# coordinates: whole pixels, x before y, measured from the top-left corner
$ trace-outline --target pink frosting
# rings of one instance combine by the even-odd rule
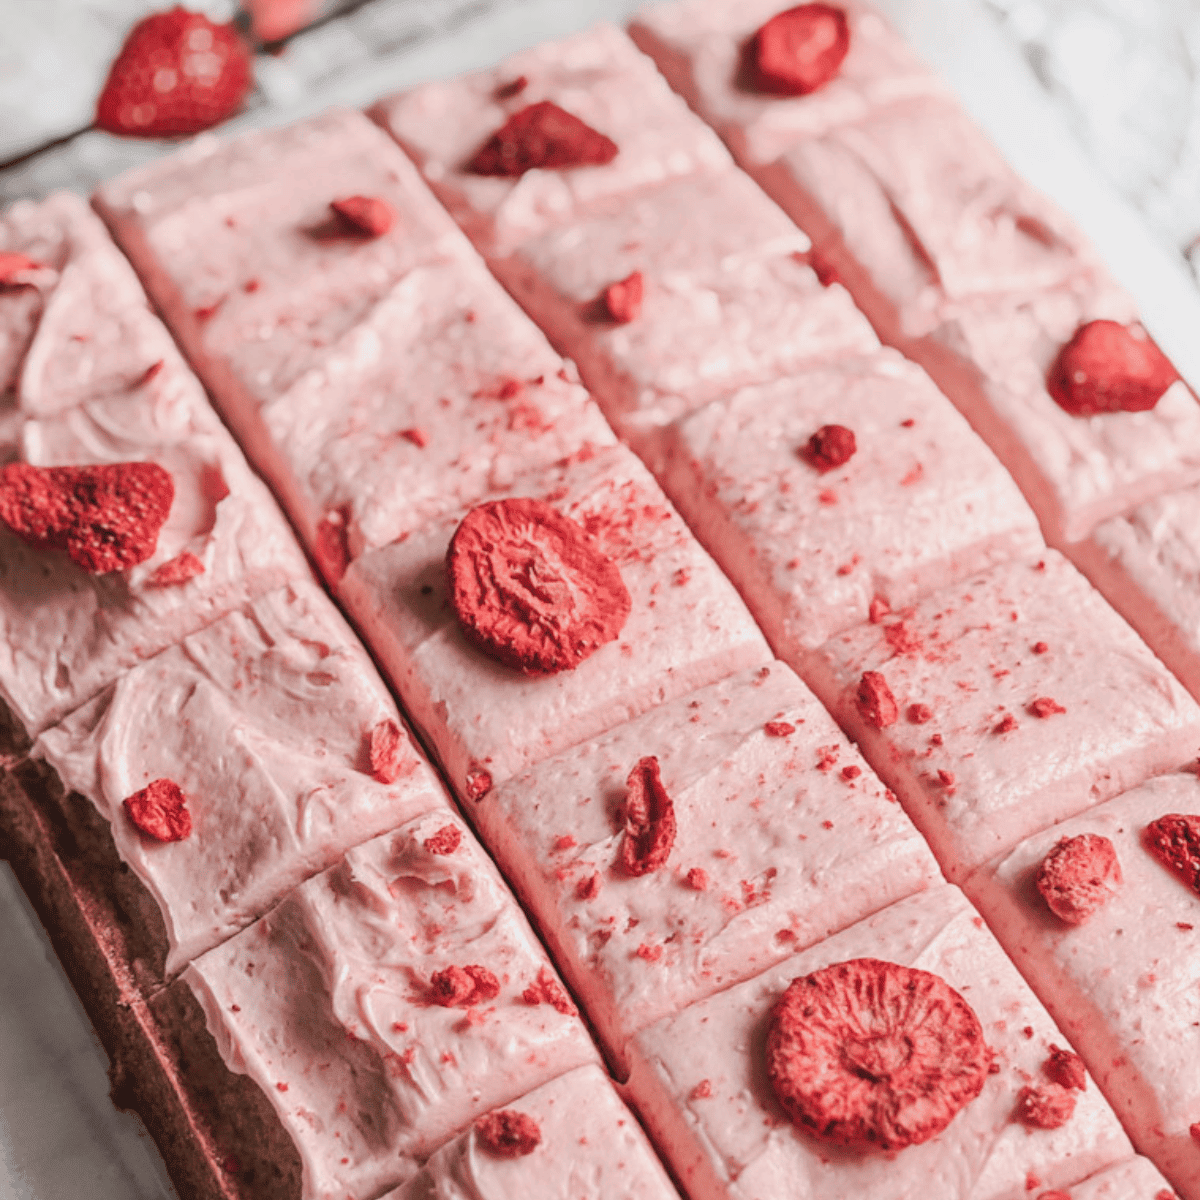
[[[1030,1130],[1013,1119],[1019,1089],[1041,1080],[1049,1044],[1063,1045],[1064,1038],[959,891],[945,885],[907,899],[799,954],[753,980],[727,990],[641,1033],[634,1042],[630,1097],[693,1200],[840,1200],[852,1196],[892,1200],[927,1194],[943,1200],[1008,1200],[1039,1189],[1062,1188],[1130,1155],[1130,1145],[1111,1109],[1094,1086],[1079,1094],[1073,1116],[1057,1130]],[[839,1149],[811,1138],[792,1125],[776,1101],[762,1067],[762,1031],[770,1011],[790,981],[825,966],[857,957],[876,958],[935,973],[960,992],[977,1014],[999,1070],[987,1076],[982,1093],[964,1107],[941,1135],[893,1154]]]
[[[462,1135],[434,1154],[410,1183],[389,1194],[382,1200],[514,1200],[518,1196],[559,1197],[577,1200],[676,1200],[677,1194],[632,1114],[627,1110],[600,1068],[585,1065],[515,1100],[508,1108],[528,1116],[538,1124],[541,1142],[530,1154],[512,1158],[497,1157],[486,1148],[475,1129]]]
[[[664,485],[699,537],[735,581],[778,653],[803,672],[805,654],[837,632],[867,619],[873,600],[897,609],[990,565],[1037,551],[1043,545],[1034,516],[1003,468],[922,371],[889,351],[874,357],[811,369],[792,380],[744,390],[700,410],[670,431]],[[852,431],[857,449],[843,467],[822,471],[801,456],[815,431],[834,422]]]
[[[1200,707],[1086,581],[1060,555],[1048,550],[1039,559],[1014,562],[932,595],[895,619],[864,625],[833,638],[810,659],[810,683],[882,777],[896,791],[952,881],[1031,834],[1190,759],[1200,744]],[[881,730],[869,724],[855,698],[866,671],[879,672],[898,705],[898,720]],[[918,720],[908,711],[913,704],[926,706]]]
[[[372,113],[414,158],[429,183],[477,247],[489,258],[507,254],[522,241],[575,218],[592,204],[628,195],[665,180],[729,167],[730,157],[714,133],[695,117],[621,30],[601,24],[571,38],[543,44],[509,57],[494,68],[443,82],[427,83],[379,102]],[[618,154],[609,167],[530,171],[518,179],[473,175],[466,167],[478,148],[518,109],[548,99],[618,144]],[[527,86],[508,98],[497,93],[523,76]]]
[[[270,1099],[303,1159],[305,1200],[374,1196],[411,1176],[415,1164],[479,1117],[577,1066],[598,1061],[579,1016],[523,999],[523,992],[553,971],[495,868],[460,820],[445,811],[428,814],[347,853],[341,864],[292,891],[268,916],[194,962],[184,975],[205,1008],[208,1025],[229,1068],[251,1075]],[[500,990],[491,998],[468,1007],[440,1005],[430,995],[432,974],[469,965],[492,971]],[[425,843],[444,849],[445,829],[458,831],[457,849],[440,854]]]
[[[32,309],[21,304],[32,288],[6,294],[0,304],[0,342],[13,352],[9,373],[17,376],[16,405],[4,415],[9,442],[1,455],[46,467],[152,459],[171,473],[176,493],[152,559],[122,573],[90,576],[61,553],[32,549],[0,526],[0,637],[10,649],[0,660],[0,697],[33,734],[87,700],[131,666],[274,586],[310,578],[309,568],[273,501],[215,415],[160,322],[151,313],[131,271],[82,201],[64,193],[38,206],[17,204],[0,224],[9,247],[49,264]],[[158,568],[184,552],[195,557],[205,570],[184,583],[163,587],[151,582]]]
[[[808,691],[784,663],[750,670],[652,710],[511,780],[474,809],[482,835],[533,914],[612,1057],[624,1064],[625,1043],[636,1031],[766,967],[935,880],[939,874],[921,836]],[[667,865],[645,876],[629,877],[619,864],[624,825],[619,812],[631,768],[647,754],[657,757],[665,790],[673,801],[677,832]]]
[[[1147,852],[1141,841],[1144,827],[1167,813],[1200,813],[1200,781],[1192,772],[1163,776],[1022,842],[1010,855],[978,870],[965,884],[1013,960],[1028,978],[1085,1061],[1142,1153],[1152,1157],[1184,1197],[1200,1195],[1200,1152],[1188,1128],[1200,1120],[1200,1081],[1195,1072],[1181,1068],[1200,1045],[1200,898]],[[1114,894],[1079,926],[1069,926],[1051,913],[1032,885],[1039,864],[1059,840],[1085,833],[1108,837],[1115,849],[1123,881]]]
[[[356,560],[343,581],[340,593],[351,615],[375,649],[412,719],[424,730],[459,792],[476,795],[486,775],[496,785],[533,763],[614,726],[652,706],[771,658],[765,642],[735,591],[693,537],[638,459],[624,447],[613,447],[574,462],[517,479],[510,494],[543,498],[590,531],[617,565],[632,599],[632,611],[617,640],[604,646],[572,670],[532,678],[492,660],[466,640],[447,601],[444,558],[461,513]]]
[[[301,583],[268,595],[132,669],[90,702],[42,735],[34,751],[53,765],[67,788],[87,796],[110,824],[118,852],[156,898],[169,936],[168,974],[262,915],[290,888],[335,862],[344,850],[428,809],[448,809],[446,795],[429,765],[402,729],[394,706],[359,642],[317,587]],[[183,790],[193,825],[189,838],[159,844],[139,833],[121,806],[123,800],[159,778],[169,778]],[[389,785],[372,779],[369,749],[371,730],[390,720],[400,736]]]
[[[1163,1191],[1170,1191],[1167,1180],[1147,1158],[1135,1157],[1119,1165],[1100,1172],[1081,1183],[1073,1185],[1070,1191],[1070,1200],[1157,1200]]]

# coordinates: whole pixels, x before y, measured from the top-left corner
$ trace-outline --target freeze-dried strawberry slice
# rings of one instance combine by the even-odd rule
[[[177,784],[170,779],[161,778],[123,800],[123,806],[131,822],[145,835],[160,842],[175,842],[187,838],[192,832],[192,818],[186,807],[186,797]]]
[[[802,457],[820,473],[825,473],[844,465],[856,453],[857,447],[855,435],[849,428],[835,424],[828,424],[818,429],[811,437],[801,453]]]
[[[1074,837],[1061,839],[1041,862],[1036,878],[1036,885],[1047,905],[1059,918],[1071,925],[1080,925],[1111,898],[1122,885],[1122,874],[1113,843],[1106,837],[1094,834],[1082,834]]]
[[[541,1131],[535,1119],[529,1115],[512,1110],[501,1110],[487,1114],[476,1121],[475,1131],[480,1144],[492,1155],[503,1158],[515,1158],[525,1156],[533,1152],[541,1142]]]
[[[620,852],[621,867],[629,876],[641,876],[661,868],[669,857],[675,839],[676,823],[673,803],[661,780],[658,759],[654,756],[646,756],[639,760],[628,776],[623,813],[625,830]]]
[[[1047,375],[1047,390],[1064,410],[1076,416],[1089,416],[1120,411],[1134,412],[1151,410],[1165,392],[1179,377],[1174,367],[1152,340],[1139,327],[1127,327],[1111,320],[1095,320],[1080,327],[1061,351]]]
[[[1050,1130],[1062,1127],[1073,1115],[1077,1097],[1070,1091],[1053,1083],[1043,1087],[1027,1086],[1022,1088],[1018,1095],[1015,1115],[1017,1120],[1031,1128]]]
[[[0,252],[0,290],[24,287],[30,282],[24,277],[29,273],[43,269],[41,264],[23,254],[12,252]]]
[[[1143,841],[1147,851],[1199,896],[1200,894],[1200,815],[1168,814],[1150,823],[1143,832]]]
[[[344,228],[351,232],[370,238],[382,236],[392,228],[396,218],[395,209],[386,201],[377,197],[356,195],[332,201],[329,206]]]
[[[794,1123],[837,1145],[895,1150],[927,1141],[946,1127],[962,1107],[981,1093],[991,1059],[978,1018],[963,997],[936,974],[865,957],[836,964],[793,980],[771,1014],[766,1050],[768,1077],[781,1104]]]
[[[603,296],[605,308],[610,318],[615,322],[621,324],[628,324],[640,315],[644,299],[644,277],[640,271],[634,271],[629,276],[606,287]]]
[[[406,760],[406,736],[395,720],[385,719],[371,729],[369,743],[369,758],[372,776],[381,783],[392,784],[399,778]]]
[[[580,526],[543,501],[523,497],[482,504],[471,510],[456,530],[447,554],[450,598],[465,635],[494,659],[531,675],[548,674],[572,668],[619,635],[631,610],[631,600],[617,567]]]
[[[532,169],[563,169],[591,165],[603,165],[611,162],[618,152],[617,143],[550,101],[540,101],[517,111],[480,147],[467,166],[469,170],[479,175],[518,177]]]
[[[451,966],[433,974],[430,983],[430,992],[433,1002],[445,1007],[470,1007],[496,998],[501,990],[496,975],[486,968],[478,965],[469,965],[464,967]]]
[[[12,462],[0,470],[0,519],[34,548],[65,550],[84,570],[99,574],[135,566],[154,555],[158,535],[170,511],[174,496],[173,478],[160,466],[149,461],[91,466],[47,468]]]
[[[850,32],[845,12],[838,7],[822,3],[809,3],[783,11],[766,22],[756,33],[749,47],[758,89],[775,94],[792,96],[809,94],[824,86],[837,75],[850,47]]]
[[[856,705],[860,714],[867,723],[877,729],[882,729],[895,723],[899,714],[898,705],[885,677],[878,671],[865,671],[862,676],[855,697]]]
[[[205,16],[178,7],[149,16],[134,26],[113,63],[96,108],[95,125],[112,133],[145,137],[162,137],[192,134],[209,128],[228,118],[240,107],[252,84],[251,55],[232,26],[214,24]]]

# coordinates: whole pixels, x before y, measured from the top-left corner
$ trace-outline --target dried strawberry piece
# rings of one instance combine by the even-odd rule
[[[541,101],[518,110],[482,145],[467,165],[467,169],[477,174],[491,176],[519,177],[530,169],[563,169],[591,165],[603,165],[611,162],[618,152],[617,143],[550,101]]]
[[[792,981],[771,1015],[766,1048],[768,1078],[791,1121],[830,1142],[847,1147],[875,1146],[889,1151],[924,1142],[945,1128],[961,1108],[981,1092],[991,1060],[979,1020],[964,998],[937,975],[893,963],[865,958],[835,964]]]
[[[544,1003],[548,1004],[561,1014],[567,1016],[577,1015],[577,1009],[563,987],[548,968],[543,966],[540,970],[536,981],[523,991],[522,998],[527,1004],[535,1006]]]
[[[766,736],[774,738],[786,738],[795,732],[796,726],[790,722],[779,720],[765,722],[763,729]]]
[[[430,854],[440,856],[447,856],[456,852],[460,847],[462,840],[462,831],[457,826],[451,825],[441,826],[433,835],[423,840],[423,847]]]
[[[631,610],[631,600],[618,568],[580,526],[540,499],[518,498],[485,503],[471,510],[456,530],[447,554],[450,598],[463,631],[469,639],[494,658],[529,675],[549,674],[572,668],[619,635]]]
[[[382,236],[392,228],[396,218],[396,212],[388,202],[378,197],[357,195],[331,201],[330,208],[346,230],[370,238]]]
[[[486,968],[478,965],[470,965],[463,967],[451,966],[433,974],[430,983],[430,991],[433,1002],[445,1007],[468,1007],[494,999],[499,995],[500,985],[496,975]]]
[[[1047,905],[1059,918],[1071,925],[1081,925],[1117,892],[1122,883],[1122,873],[1113,843],[1105,836],[1094,834],[1082,834],[1074,837],[1061,839],[1046,856],[1037,872],[1036,885]]]
[[[395,720],[385,719],[373,727],[370,733],[369,758],[372,776],[379,782],[390,785],[399,778],[406,760],[406,736]]]
[[[468,798],[476,802],[482,800],[490,791],[493,785],[492,775],[486,770],[474,764],[467,774],[465,780],[465,791]]]
[[[603,302],[609,317],[615,322],[621,324],[630,323],[640,315],[644,298],[644,278],[641,271],[634,271],[622,280],[609,284],[603,292]]]
[[[675,839],[676,823],[673,803],[661,780],[658,760],[654,755],[640,759],[628,776],[624,812],[625,834],[620,851],[620,861],[625,872],[631,876],[641,876],[661,868],[667,861]]]
[[[897,702],[887,683],[886,678],[878,671],[865,671],[862,676],[856,692],[856,705],[861,716],[868,724],[877,729],[882,729],[895,723],[899,714]]]
[[[1179,377],[1176,370],[1151,339],[1137,327],[1128,327],[1110,320],[1095,320],[1080,327],[1061,351],[1047,375],[1047,390],[1064,410],[1075,416],[1089,416],[1120,411],[1135,412],[1152,410],[1163,394]]]
[[[1084,1091],[1087,1085],[1087,1077],[1085,1065],[1081,1057],[1072,1051],[1050,1044],[1049,1049],[1049,1056],[1043,1067],[1045,1073],[1053,1082],[1066,1089]]]
[[[42,264],[20,253],[12,252],[0,252],[0,290],[12,288],[19,288],[28,285],[28,281],[21,277],[30,272],[36,271],[42,268]]]
[[[1143,832],[1143,842],[1148,852],[1199,896],[1200,894],[1200,815],[1168,814],[1150,823]]]
[[[474,1127],[478,1141],[492,1155],[503,1158],[523,1157],[533,1152],[541,1142],[541,1131],[535,1119],[529,1115],[512,1110],[500,1110],[485,1115],[477,1120]]]
[[[341,582],[351,560],[348,532],[350,513],[349,506],[341,506],[324,514],[318,523],[315,533],[314,554],[323,573],[331,583]]]
[[[767,21],[756,33],[750,45],[751,59],[759,89],[773,94],[791,96],[806,95],[823,87],[837,75],[849,49],[850,35],[845,11],[829,4],[811,3],[786,10]]]
[[[186,838],[192,833],[192,818],[186,806],[186,797],[178,785],[170,779],[160,778],[123,800],[123,806],[131,822],[145,835],[160,842],[176,842]]]
[[[801,453],[801,457],[822,474],[840,467],[850,460],[857,450],[855,435],[851,430],[841,425],[827,424],[818,429],[811,437]]]
[[[1068,710],[1052,698],[1048,697],[1037,697],[1026,707],[1030,714],[1040,719],[1046,719],[1053,715],[1063,714]]]
[[[144,137],[165,137],[197,133],[223,121],[239,109],[252,84],[252,62],[250,53],[232,26],[214,24],[206,16],[179,7],[147,17],[133,27],[113,64],[97,104],[95,124],[112,133]]]
[[[157,588],[179,586],[204,573],[206,569],[202,561],[195,555],[188,551],[184,551],[159,566],[149,577],[146,582],[148,587]]]
[[[1044,1087],[1024,1086],[1018,1094],[1015,1118],[1027,1127],[1048,1130],[1059,1128],[1068,1122],[1075,1111],[1076,1097],[1072,1092],[1055,1084],[1050,1084]]]
[[[137,462],[91,466],[46,468],[12,462],[0,470],[0,519],[28,544],[36,548],[65,550],[84,570],[99,574],[135,566],[155,553],[159,531],[166,520],[174,498],[174,485],[170,474],[154,462]]]

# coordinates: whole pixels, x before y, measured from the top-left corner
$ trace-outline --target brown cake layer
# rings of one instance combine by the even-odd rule
[[[44,766],[19,758],[0,773],[0,856],[8,860],[32,904],[111,1061],[109,1070],[114,1104],[137,1113],[156,1142],[182,1200],[294,1200],[301,1195],[301,1165],[296,1149],[258,1087],[249,1078],[231,1073],[222,1062],[199,1005],[184,982],[164,982],[166,932],[152,897],[117,855],[106,823],[84,797],[65,793],[55,774]]]

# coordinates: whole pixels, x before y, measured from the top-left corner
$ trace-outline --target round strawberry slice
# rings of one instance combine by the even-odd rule
[[[795,1124],[825,1140],[843,1146],[895,1150],[927,1141],[946,1128],[958,1112],[981,1092],[991,1059],[978,1018],[963,997],[936,974],[865,957],[836,964],[792,981],[772,1014],[766,1048],[768,1077],[782,1106]]]
[[[619,635],[631,610],[631,600],[617,566],[577,524],[543,501],[526,497],[484,503],[469,511],[454,534],[447,556],[450,597],[464,634],[494,659],[531,675],[548,674],[572,668]]]
[[[1144,331],[1109,320],[1095,320],[1080,327],[1062,350],[1047,375],[1047,389],[1061,407],[1074,416],[1086,417],[1121,411],[1136,412],[1152,410],[1166,390],[1180,378],[1174,367]]]
[[[1098,834],[1082,834],[1074,837],[1061,839],[1046,856],[1039,867],[1035,881],[1037,888],[1049,908],[1063,921],[1072,925],[1081,925],[1122,887],[1122,875],[1115,849],[1110,839]]]
[[[850,35],[845,11],[835,6],[822,3],[802,4],[777,14],[759,29],[749,47],[759,89],[779,95],[796,96],[809,94],[824,86],[837,75],[850,47]]]
[[[215,24],[205,16],[176,7],[168,11],[150,15],[133,27],[113,64],[97,105],[95,122],[98,128],[117,134],[152,138],[193,134],[217,125],[239,109],[252,85],[251,55],[232,26]]]

